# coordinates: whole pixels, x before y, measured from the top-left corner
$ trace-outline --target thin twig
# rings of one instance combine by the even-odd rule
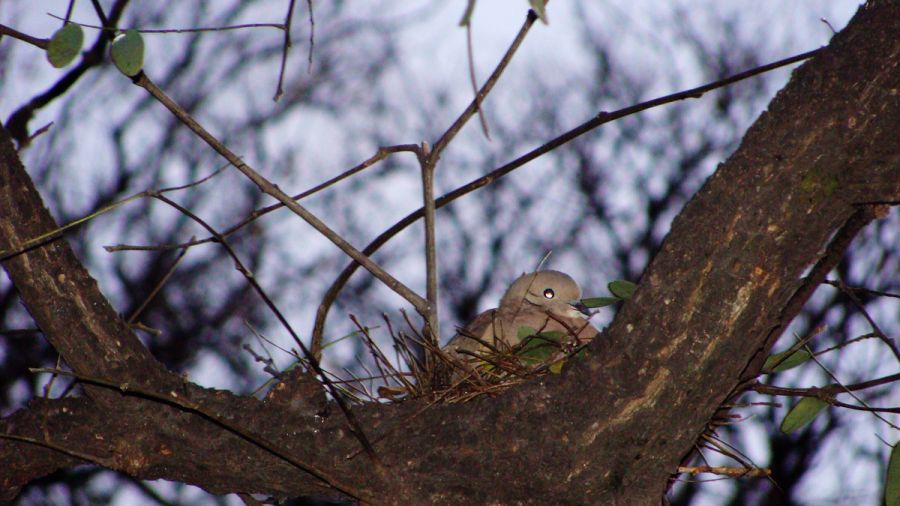
[[[380,147],[373,156],[348,170],[310,189],[293,196],[292,200],[300,200],[325,189],[372,166],[392,154],[402,152],[417,152],[418,146],[414,144],[405,144],[401,145]],[[173,249],[179,249],[217,241],[211,236],[206,238],[182,243],[150,246],[122,245],[106,246],[105,249],[110,252],[134,250],[143,251],[155,251]],[[276,210],[282,209],[286,206],[280,202],[275,204],[255,210],[238,223],[221,232],[222,236],[229,237],[257,219]]]
[[[273,101],[277,102],[284,93],[283,84],[287,61],[289,51],[292,45],[291,37],[290,34],[293,14],[296,0],[290,0],[283,28],[284,39],[281,62],[277,86]]]
[[[738,449],[732,445],[724,441],[713,433],[710,433],[701,435],[701,439],[705,441],[710,445],[708,448],[736,461],[745,467],[749,468],[758,467],[751,461],[749,457],[745,455]]]
[[[537,18],[533,12],[529,10],[526,20],[507,50],[494,70],[468,107],[457,118],[435,143],[428,156],[427,163],[436,166],[442,152],[475,112],[479,110],[481,101],[489,94],[521,45],[529,30]],[[355,262],[342,272],[340,276],[325,294],[318,308],[312,334],[313,341],[321,341],[324,330],[324,325],[327,313],[351,274],[355,271]],[[413,221],[424,215],[425,206],[415,213],[422,212]],[[435,202],[435,209],[443,206]],[[373,248],[373,251],[381,247],[381,243]],[[406,228],[407,224],[400,228]]]
[[[388,373],[383,369],[382,362],[392,369],[391,365],[386,359],[379,348],[375,344],[367,327],[363,326],[356,316],[352,314],[349,315],[352,322],[357,326],[365,344],[372,355],[374,364],[380,374],[386,376]],[[360,360],[359,363],[370,377],[374,376]]]
[[[398,363],[400,363],[400,357],[414,375],[416,379],[416,384],[421,385],[426,383],[426,378],[423,373],[424,366],[408,344],[409,339],[402,333],[396,334],[387,313],[382,313],[382,317],[386,324],[389,334],[394,342],[394,346],[398,357]]]
[[[9,36],[13,38],[30,44],[44,50],[48,48],[50,39],[40,38],[34,37],[18,31],[10,27],[0,24],[0,37],[5,36]]]
[[[900,431],[900,427],[883,417],[880,412],[900,413],[900,408],[872,408],[852,390],[846,388],[830,370],[816,357],[812,354],[811,350],[807,349],[816,363],[842,390],[862,405],[863,408],[834,400],[834,404],[851,409],[860,409],[871,412],[873,416],[879,419],[892,428]],[[900,374],[894,375],[900,380]]]
[[[834,404],[844,408],[857,409],[870,412],[877,418],[895,430],[900,430],[900,427],[892,423],[887,419],[879,414],[879,412],[894,413],[900,413],[900,408],[874,408],[870,406],[855,393],[855,391],[848,388],[841,383],[830,369],[828,369],[807,347],[807,351],[816,363],[835,383],[837,388],[854,398],[859,403],[864,407],[843,403],[834,399]],[[879,380],[872,380],[865,382],[867,388],[872,385],[877,381],[881,381],[887,383],[886,378],[882,378]],[[895,374],[889,377],[896,381],[900,380],[900,374]]]
[[[43,397],[49,400],[52,388],[58,376],[57,374],[52,374],[50,379],[44,387],[43,390]],[[62,356],[58,354],[55,368],[59,370],[62,366]]]
[[[490,134],[484,111],[481,105],[481,101],[477,84],[477,79],[475,71],[471,22],[466,25],[467,53],[468,53],[470,85],[471,84],[477,110],[483,133],[488,140],[490,140]]]
[[[820,53],[824,49],[817,49],[768,64],[698,87],[650,100],[612,112],[600,112],[592,119],[538,147],[508,163],[436,199],[435,208],[439,209],[461,197],[487,185],[535,159],[606,123],[646,110],[690,98],[698,98],[708,92],[763,73],[813,57]],[[359,266],[356,262],[351,262],[332,284],[317,311],[313,332],[314,337],[322,333],[327,315],[333,302]],[[391,239],[424,215],[424,209],[420,208],[403,218],[373,240],[362,252],[366,255],[372,255]],[[446,144],[445,138],[452,138],[451,131],[450,130],[433,146],[432,153],[439,152],[438,148]],[[474,103],[467,110],[474,110]]]
[[[772,473],[771,469],[765,468],[749,468],[743,467],[737,468],[733,467],[713,466],[681,466],[677,468],[677,473],[694,474],[699,474],[706,473],[732,477],[769,477]]]
[[[426,290],[428,304],[427,313],[421,316],[427,321],[423,334],[425,338],[433,347],[437,347],[439,342],[438,297],[438,285],[435,219],[434,183],[435,164],[432,160],[428,144],[423,142],[419,156],[422,175],[423,201],[425,232]],[[426,353],[426,367],[429,371],[433,370],[434,361],[431,353]]]
[[[64,20],[65,25],[66,24],[70,22],[71,15],[74,7],[75,1],[76,0],[70,0],[66,13]]]
[[[310,73],[312,68],[313,58],[313,53],[315,41],[314,33],[315,31],[315,23],[313,9],[313,0],[307,0],[309,15],[310,32],[309,39],[308,62],[307,72]]]
[[[362,253],[307,209],[296,202],[282,190],[262,176],[199,124],[196,120],[152,82],[145,73],[141,72],[132,80],[135,84],[145,89],[193,132],[249,179],[262,191],[279,201],[309,224],[354,260],[362,265],[389,288],[412,304],[421,315],[427,312],[427,301],[390,274],[370,258]]]
[[[30,145],[36,138],[42,135],[48,131],[54,124],[54,122],[50,122],[34,131],[28,138],[25,144],[26,146]],[[16,151],[21,153],[22,149],[21,148]]]
[[[91,2],[100,21],[101,21],[102,27],[104,31],[110,30],[114,30],[115,27],[111,26],[109,20],[104,12],[102,7],[99,3],[99,0],[91,0]],[[114,34],[110,31],[107,35],[108,40],[112,40]]]
[[[529,11],[526,20],[495,69],[469,105],[432,146],[432,156],[440,157],[443,151],[470,118],[479,110],[481,102],[491,91],[521,45],[525,37],[537,18],[533,12]]]
[[[896,374],[850,385],[843,385],[824,367],[825,372],[830,375],[835,383],[823,387],[799,388],[781,387],[756,383],[749,385],[747,389],[761,394],[774,396],[807,397],[817,398],[834,406],[863,411],[879,412],[900,413],[900,408],[873,408],[856,396],[853,392],[900,381],[900,374]],[[834,396],[845,392],[853,397],[864,406],[851,405],[837,400]],[[814,356],[814,360],[821,365]],[[889,425],[894,426],[882,418]]]
[[[900,351],[893,339],[888,337],[869,314],[864,305],[855,292],[848,287],[839,279],[836,286],[839,290],[846,295],[863,315],[868,322],[876,336],[891,350],[895,358],[900,362]],[[834,286],[834,282],[829,282],[825,282]]]
[[[375,463],[379,462],[362,428],[351,411],[337,391],[327,378],[319,363],[302,341],[289,323],[256,279],[255,275],[246,268],[240,258],[225,238],[220,235],[214,228],[186,208],[162,195],[156,194],[150,194],[155,198],[167,204],[191,219],[207,230],[211,234],[217,237],[218,241],[233,260],[238,271],[242,273],[252,287],[290,335],[314,370],[322,379],[323,384],[335,400],[347,419],[353,433]]]
[[[856,292],[860,292],[872,295],[894,298],[900,298],[900,294],[880,291],[868,289],[868,288],[852,286],[844,284],[839,280],[825,280],[824,283],[840,288]]]
[[[181,190],[202,184],[220,173],[226,167],[224,167],[203,178],[180,186],[165,188],[158,190],[147,190],[136,193],[126,198],[107,205],[81,218],[75,220],[67,224],[33,238],[25,241],[18,247],[11,250],[4,251],[0,251],[0,260],[5,260],[31,249],[42,245],[61,236],[65,232],[70,229],[74,228],[87,222],[96,217],[114,210],[130,202],[141,198],[148,197],[155,193],[162,194]]]
[[[364,339],[365,345],[373,356],[373,360],[380,373],[380,376],[386,378],[392,378],[405,388],[408,392],[414,392],[415,388],[413,384],[406,380],[403,373],[396,369],[390,362],[379,347],[371,337],[367,328],[362,325],[354,315],[350,315],[350,318],[360,331]],[[382,366],[383,363],[390,371],[386,372]],[[378,376],[370,374],[371,379]]]
[[[25,241],[19,246],[10,250],[0,251],[0,261],[4,261],[27,251],[33,248],[38,247],[60,237],[65,232],[70,229],[74,228],[96,217],[116,209],[121,206],[134,200],[148,196],[150,191],[144,191],[132,195],[126,198],[108,205],[81,218],[75,220],[67,224],[33,238]]]
[[[183,248],[179,253],[175,260],[167,271],[156,285],[151,291],[140,305],[126,321],[131,326],[146,307],[155,297],[161,289],[167,282],[175,271],[187,252],[187,248]]]
[[[218,27],[202,27],[169,29],[137,29],[138,32],[144,34],[173,34],[190,33],[227,31],[252,28],[274,28],[284,30],[285,26],[281,23],[252,23],[248,24],[230,25]],[[107,32],[116,32],[122,30],[119,28],[112,28],[84,23],[69,21],[72,23],[82,27],[99,30]],[[64,18],[48,12],[48,16],[58,19],[63,20]]]
[[[877,338],[877,334],[873,333],[868,333],[840,343],[817,352],[816,352],[815,356],[820,356],[832,351],[836,350],[841,349],[855,343],[868,339]]]
[[[822,393],[826,395],[831,395],[861,390],[892,383],[900,381],[900,373],[849,385],[842,385],[835,383],[823,387],[809,388],[801,388],[781,387],[759,383],[750,385],[747,389],[763,394],[775,396],[792,396],[817,397]]]

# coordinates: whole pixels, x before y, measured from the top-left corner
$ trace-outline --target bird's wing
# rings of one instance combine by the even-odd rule
[[[444,348],[455,354],[458,350],[465,350],[473,352],[483,352],[488,350],[479,340],[493,344],[493,326],[496,310],[492,309],[483,312],[476,316],[465,328],[460,328],[458,332],[448,343]]]

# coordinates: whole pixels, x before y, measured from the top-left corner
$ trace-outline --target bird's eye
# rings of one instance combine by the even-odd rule
[[[550,299],[554,298],[555,294],[553,290],[549,288],[548,288],[544,290],[543,294],[545,298]]]

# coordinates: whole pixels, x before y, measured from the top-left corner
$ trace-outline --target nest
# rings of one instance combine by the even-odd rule
[[[348,381],[335,378],[334,383],[352,399],[362,402],[400,402],[416,399],[448,403],[465,402],[484,395],[494,396],[511,387],[533,379],[559,373],[567,361],[584,355],[586,343],[579,344],[574,333],[530,331],[516,346],[510,347],[484,342],[474,336],[466,336],[480,344],[481,351],[460,350],[456,354],[436,347],[425,339],[404,313],[407,331],[396,331],[385,314],[384,319],[392,344],[393,362],[372,337],[371,329],[360,324],[356,318],[351,317],[357,327],[357,333],[374,362],[374,370],[359,361],[359,365],[367,374],[362,377],[353,375]]]
[[[351,318],[358,331],[333,341],[329,345],[351,338],[359,338],[372,360],[367,364],[357,356],[358,370],[362,370],[364,375],[346,368],[342,372],[324,371],[326,378],[346,401],[358,403],[376,402],[393,403],[424,398],[431,403],[442,402],[450,403],[465,402],[484,395],[494,396],[513,386],[538,378],[559,373],[567,360],[584,356],[586,343],[579,343],[573,330],[567,336],[561,332],[543,332],[530,329],[527,335],[521,335],[521,342],[513,347],[485,342],[474,336],[465,335],[478,345],[478,351],[460,350],[453,352],[435,346],[425,339],[412,323],[407,314],[403,313],[407,331],[396,331],[387,315],[382,315],[392,342],[391,350],[383,350],[372,336],[372,328],[364,326],[351,314]],[[271,357],[264,358],[245,345],[244,349],[266,365],[265,370],[274,376],[257,390],[257,394],[273,385],[289,371],[298,367],[306,371],[313,370],[307,360],[297,353],[285,350],[296,358],[297,362],[286,371],[277,371]],[[254,332],[260,339],[275,347],[268,339]]]

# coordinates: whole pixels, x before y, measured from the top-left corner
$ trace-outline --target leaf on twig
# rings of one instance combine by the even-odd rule
[[[626,280],[616,280],[608,284],[609,291],[615,296],[621,299],[627,299],[631,297],[637,288],[636,284]]]
[[[600,308],[612,305],[622,300],[617,297],[596,297],[592,298],[585,298],[580,301],[588,308],[594,309],[595,308]]]
[[[806,350],[797,350],[793,352],[787,351],[770,355],[766,360],[763,366],[763,371],[782,372],[798,366],[807,361],[811,358],[811,354]]]
[[[132,77],[136,75],[142,70],[144,58],[144,43],[141,35],[136,29],[131,29],[116,37],[113,42],[111,49],[111,56],[114,64],[121,72],[127,76]]]
[[[595,297],[582,299],[581,302],[588,308],[599,308],[609,306],[631,297],[637,288],[636,284],[626,280],[616,280],[607,284],[608,288],[613,297]]]
[[[82,28],[78,25],[73,23],[68,23],[55,32],[50,40],[46,51],[48,61],[56,68],[61,68],[66,66],[71,63],[81,50],[83,44],[84,36]]]
[[[780,429],[783,433],[788,434],[797,430],[803,427],[812,421],[828,404],[820,399],[813,397],[805,397],[798,402],[788,413],[782,421]]]
[[[885,481],[885,486],[884,497],[886,506],[900,506],[900,442],[894,444],[889,459]]]

